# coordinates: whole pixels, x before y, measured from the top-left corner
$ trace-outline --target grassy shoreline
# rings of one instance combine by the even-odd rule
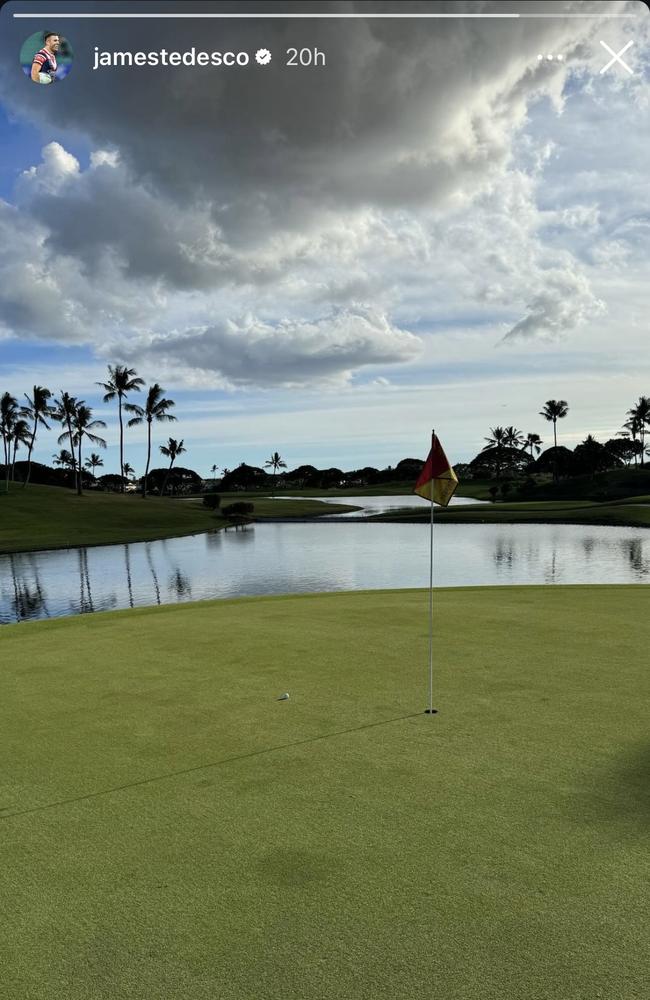
[[[200,499],[141,498],[107,493],[87,493],[79,499],[73,491],[62,488],[31,485],[24,491],[17,483],[8,494],[0,494],[0,554],[143,542],[221,530],[228,522],[203,506]],[[513,503],[503,502],[434,509],[436,522],[486,524],[555,523],[634,527],[650,527],[650,495],[639,495],[600,502],[582,499],[541,500]],[[223,505],[239,500],[249,500],[255,504],[254,521],[290,518],[305,520],[361,510],[357,505],[324,503],[318,499],[324,491],[308,491],[304,494],[284,493],[272,498],[255,493],[223,494]],[[397,509],[386,514],[368,515],[367,520],[383,522],[425,523],[431,517],[428,508],[417,509]],[[472,486],[476,500],[487,490],[484,483],[463,486],[463,492],[469,494]],[[327,491],[327,496],[347,497],[356,495],[351,491]],[[382,491],[367,489],[358,493],[367,496],[384,495]]]
[[[557,523],[579,525],[586,524],[623,527],[650,527],[650,504],[644,504],[631,497],[629,501],[613,501],[602,503],[578,501],[553,501],[508,503],[474,506],[458,506],[434,509],[434,518],[437,523],[474,524],[518,524],[525,523],[548,524]],[[373,515],[368,519],[374,521],[412,523],[424,523],[430,521],[430,510],[416,511],[400,509],[388,513]]]
[[[79,498],[73,490],[30,484],[24,491],[19,484],[13,484],[9,494],[0,494],[0,555],[13,553],[143,542],[220,530],[226,527],[226,521],[203,506],[200,500],[189,501],[155,497],[125,496],[108,493],[86,493]],[[298,501],[271,500],[256,497],[256,514],[262,521],[265,516],[312,517],[357,509],[349,505],[332,506],[312,500]]]
[[[445,588],[437,592],[436,717],[426,716],[427,590],[247,598],[122,611],[3,627],[0,681],[0,819],[5,863],[0,874],[5,916],[0,971],[8,995],[42,1000],[170,996],[212,1000],[226,982],[229,1000],[371,996],[379,1000],[420,996],[425,982],[448,1000],[534,996],[543,1000],[604,996],[643,1000],[648,972],[646,939],[648,860],[641,843],[647,823],[646,801],[648,672],[642,631],[647,586]]]

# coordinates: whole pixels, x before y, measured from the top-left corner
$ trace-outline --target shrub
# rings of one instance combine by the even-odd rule
[[[209,493],[204,496],[202,501],[204,506],[211,510],[216,510],[220,507],[221,501],[221,496],[215,493]]]
[[[222,514],[228,519],[248,516],[254,512],[254,504],[249,502],[242,501],[238,501],[228,505],[222,509]]]

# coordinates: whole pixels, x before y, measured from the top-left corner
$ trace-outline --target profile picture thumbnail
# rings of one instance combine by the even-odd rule
[[[22,45],[20,52],[20,62],[24,73],[35,83],[41,85],[48,85],[63,80],[71,70],[74,56],[70,43],[64,36],[54,29],[44,29],[29,36]]]

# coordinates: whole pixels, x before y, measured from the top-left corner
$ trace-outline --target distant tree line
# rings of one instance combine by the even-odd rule
[[[415,481],[424,464],[422,459],[406,458],[399,462],[395,467],[389,466],[383,469],[368,466],[347,471],[334,467],[321,470],[312,465],[302,465],[285,472],[277,473],[276,468],[286,467],[286,463],[273,467],[273,474],[269,475],[264,468],[253,466],[243,462],[233,470],[225,469],[220,482],[214,481],[214,488],[222,492],[268,490],[270,486],[276,489],[325,489],[362,487],[391,482]],[[273,457],[280,458],[276,451]]]
[[[626,413],[626,419],[617,435],[604,442],[598,442],[591,433],[573,449],[557,445],[557,422],[565,418],[570,410],[565,400],[548,400],[539,414],[553,425],[553,446],[542,452],[542,439],[535,433],[525,434],[513,426],[506,427],[498,426],[491,428],[482,451],[469,463],[457,466],[457,471],[462,477],[501,480],[536,474],[550,474],[556,482],[561,478],[589,475],[631,465],[644,467],[644,459],[650,452],[646,447],[646,435],[650,426],[650,398],[642,395],[636,404]]]

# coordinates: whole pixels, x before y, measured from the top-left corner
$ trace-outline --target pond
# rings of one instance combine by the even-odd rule
[[[424,587],[428,586],[429,526],[425,524],[350,522],[322,519],[311,522],[257,524],[239,532],[232,530],[143,543],[0,556],[0,623],[4,623],[138,606],[250,595],[366,589]],[[435,583],[439,586],[573,583],[650,583],[650,530],[639,528],[545,524],[442,524],[435,527]]]

